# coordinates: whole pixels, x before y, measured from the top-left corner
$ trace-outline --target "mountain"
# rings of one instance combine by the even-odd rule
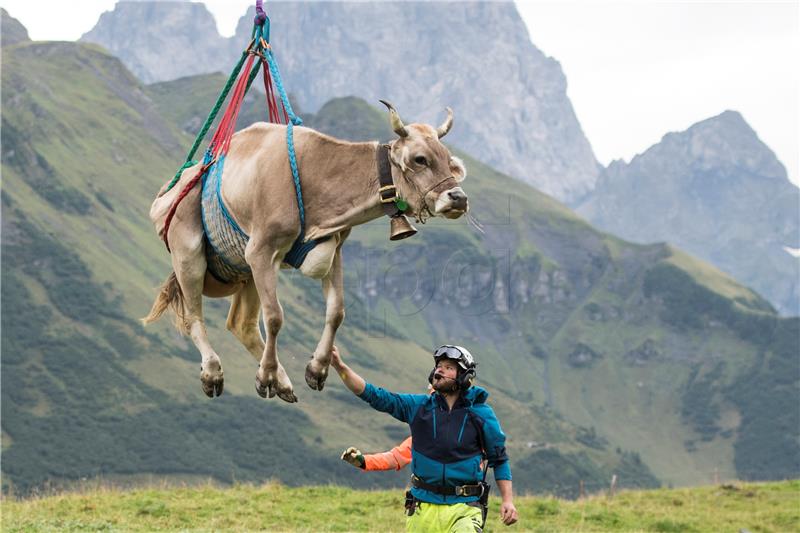
[[[337,460],[342,448],[355,445],[366,451],[386,449],[408,435],[406,427],[370,410],[332,378],[321,394],[303,386],[303,369],[323,324],[323,300],[317,283],[290,272],[282,273],[280,288],[286,319],[278,350],[301,400],[296,406],[257,398],[253,390],[254,362],[225,329],[226,301],[205,300],[209,335],[226,368],[225,395],[212,401],[203,396],[198,382],[196,349],[165,320],[143,330],[135,319],[147,313],[157,285],[170,270],[169,258],[146,217],[153,195],[181,163],[196,116],[203,116],[214,102],[187,102],[214,94],[222,79],[210,74],[144,87],[113,56],[93,45],[69,43],[23,43],[3,49],[2,202],[2,464],[4,489],[24,492],[47,483],[62,484],[93,476],[132,482],[151,474],[186,482],[211,476],[224,482],[279,479],[291,485],[332,482],[356,486],[403,486],[407,473],[366,475]],[[725,477],[764,479],[799,475],[797,428],[799,319],[779,318],[765,300],[716,269],[668,245],[635,245],[598,231],[559,202],[461,153],[470,174],[464,185],[483,233],[466,222],[430,221],[413,239],[391,244],[384,219],[355,229],[344,250],[347,319],[337,339],[344,357],[369,380],[395,390],[423,391],[434,347],[445,342],[468,345],[479,361],[479,383],[487,388],[507,434],[516,490],[576,495],[581,479],[590,491],[606,486],[613,472],[624,486],[707,483],[717,468]],[[347,98],[328,102],[305,121],[337,136],[382,138],[379,121],[387,116],[361,100]]]
[[[621,161],[613,162],[601,175],[596,188],[577,208],[578,212],[600,228],[635,242],[667,241],[708,261],[766,297],[784,314],[800,315],[800,261],[784,249],[800,247],[800,189],[788,180],[786,170],[739,113],[727,111],[717,116],[700,122],[683,132],[666,134],[660,142],[627,164]]]
[[[3,47],[10,46],[21,42],[30,41],[27,30],[18,20],[9,15],[9,14],[4,8],[0,8],[0,18],[1,22],[0,33],[0,40]]]
[[[442,122],[446,105],[453,108],[458,126],[449,141],[482,161],[564,201],[577,198],[592,188],[600,170],[590,145],[582,131],[566,93],[566,80],[558,62],[542,53],[532,42],[513,2],[270,2],[271,39],[286,85],[305,109],[316,110],[332,97],[357,96],[374,103],[379,99],[392,101],[406,121]],[[219,71],[228,73],[251,38],[253,8],[241,20],[234,38],[227,40],[219,37],[205,8],[198,4],[146,2],[119,2],[114,10],[102,16],[95,27],[81,39],[101,44],[119,56],[136,75],[146,81],[166,81],[190,74]],[[224,50],[228,60],[219,62],[219,53]]]
[[[228,41],[219,35],[214,18],[203,3],[189,2],[136,2],[122,1],[116,3],[113,10],[102,14],[94,27],[80,38],[84,41],[101,44],[115,55],[124,58],[125,65],[143,82],[148,83],[202,73],[217,72],[229,72],[239,57],[230,55]]]

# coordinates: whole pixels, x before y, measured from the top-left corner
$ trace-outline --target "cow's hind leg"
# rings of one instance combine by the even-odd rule
[[[224,382],[222,365],[219,357],[209,342],[202,312],[202,301],[203,287],[206,270],[206,263],[202,242],[197,246],[187,247],[179,246],[176,238],[172,253],[173,266],[180,287],[183,294],[184,316],[184,324],[193,342],[201,354],[201,370],[200,377],[204,393],[209,397],[220,396],[223,391]]]
[[[265,344],[259,328],[260,302],[255,284],[252,277],[240,290],[233,295],[227,319],[227,328],[243,345],[256,360],[260,361],[264,351]]]
[[[335,333],[343,321],[345,314],[343,292],[343,271],[341,253],[341,247],[336,249],[330,271],[322,280],[323,293],[326,301],[326,307],[325,324],[322,335],[315,350],[311,360],[306,366],[305,379],[310,388],[321,391],[327,378],[331,357],[331,350],[334,343]]]
[[[248,316],[252,325],[253,306],[256,310],[256,332],[260,338],[260,334],[257,330],[257,306],[250,305],[255,301],[260,300],[264,317],[266,336],[266,342],[261,344],[263,348],[256,376],[256,391],[262,397],[273,397],[277,395],[286,402],[293,403],[297,401],[291,381],[278,360],[276,348],[277,336],[283,324],[283,310],[277,296],[277,280],[281,261],[276,250],[258,249],[248,247],[247,258],[253,273],[253,280],[256,290],[255,296],[249,292],[241,294],[241,303],[247,311],[241,311],[241,316]],[[252,327],[245,327],[246,345],[250,349],[247,343],[255,343]]]

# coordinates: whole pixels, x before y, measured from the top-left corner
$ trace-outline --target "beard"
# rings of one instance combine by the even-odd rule
[[[456,380],[452,379],[441,378],[437,379],[435,377],[432,385],[434,390],[440,393],[444,394],[448,394],[457,392],[459,388]]]

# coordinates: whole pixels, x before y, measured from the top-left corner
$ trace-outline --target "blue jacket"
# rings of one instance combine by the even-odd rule
[[[398,420],[409,424],[412,437],[412,467],[414,474],[426,483],[435,485],[456,486],[479,483],[485,476],[480,467],[483,449],[485,449],[489,466],[494,467],[495,480],[511,480],[511,473],[505,448],[505,436],[491,407],[485,403],[489,393],[484,388],[474,386],[468,389],[449,410],[445,399],[439,394],[402,394],[392,393],[368,383],[359,397],[369,403],[374,409],[388,413]],[[413,495],[421,501],[440,504],[476,501],[478,496],[444,496],[416,487],[412,489]]]

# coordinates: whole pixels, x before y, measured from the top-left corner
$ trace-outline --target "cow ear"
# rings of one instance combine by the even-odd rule
[[[396,165],[400,167],[401,171],[404,173],[409,169],[406,162],[409,154],[408,146],[403,146],[398,149],[394,147],[392,149],[390,152],[390,156],[393,161]]]
[[[450,170],[454,178],[458,183],[463,182],[467,175],[466,169],[463,162],[459,157],[451,156],[450,161]]]

